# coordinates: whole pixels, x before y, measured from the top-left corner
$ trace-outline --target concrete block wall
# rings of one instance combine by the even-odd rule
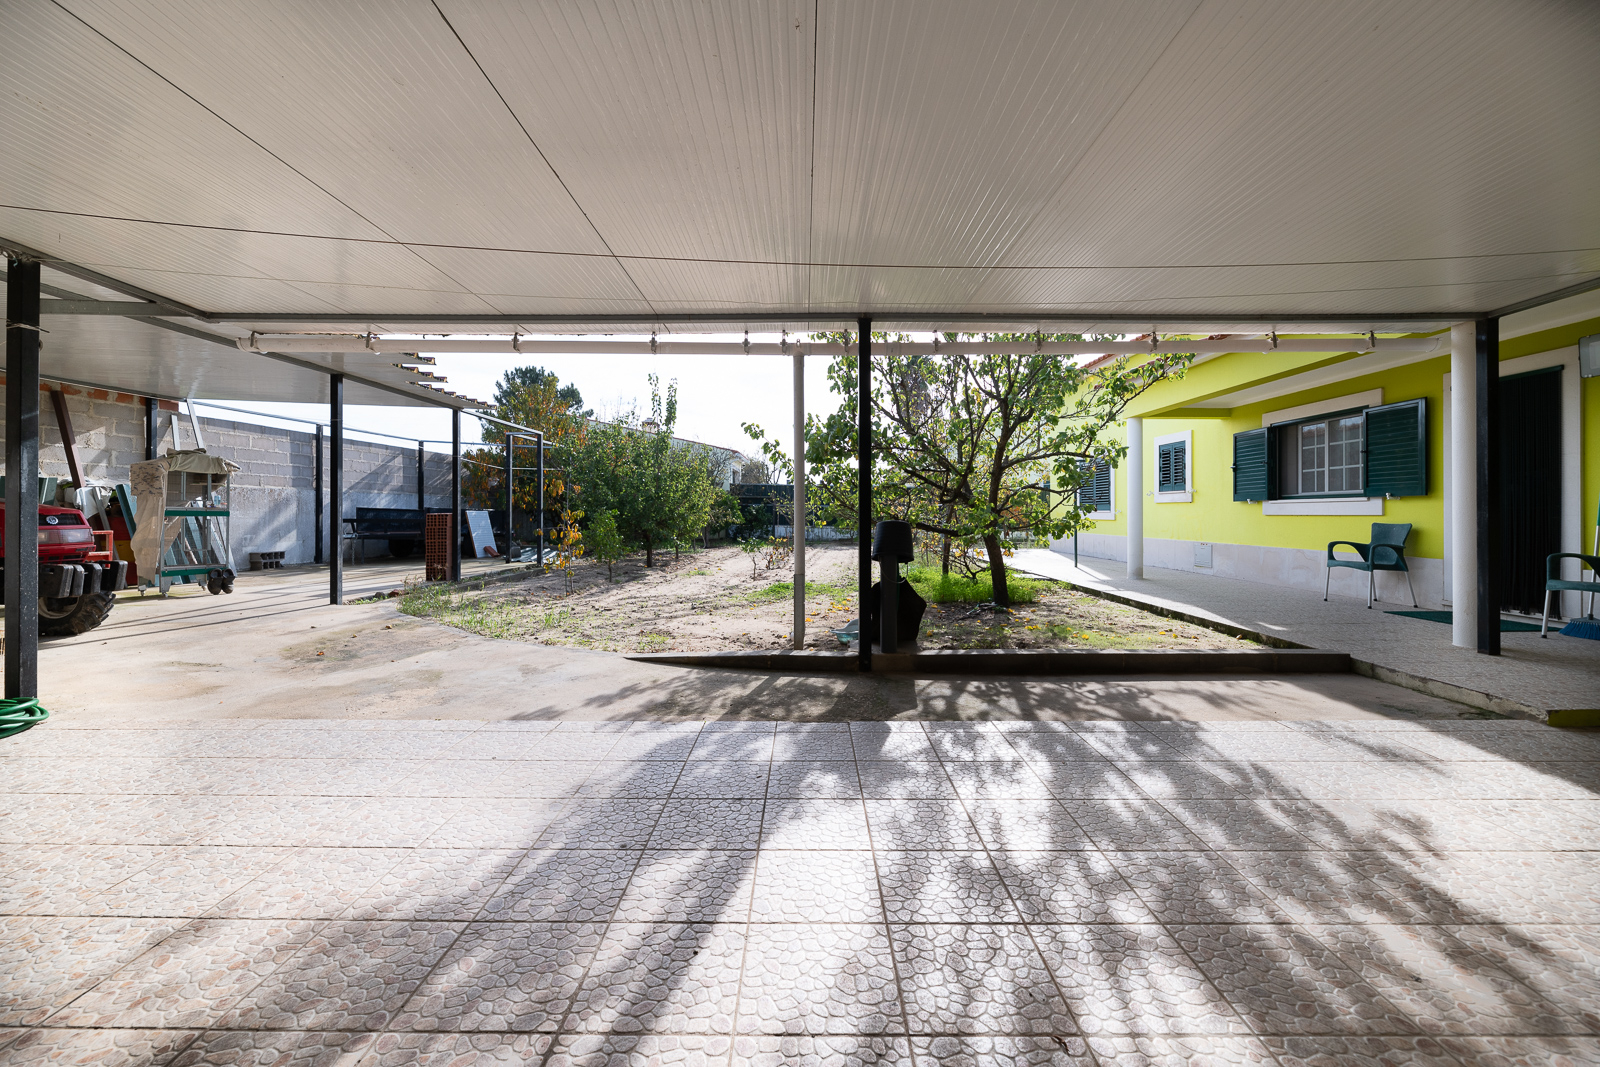
[[[314,558],[315,433],[201,416],[198,421],[207,451],[241,465],[232,480],[232,548],[235,569],[246,570],[251,551],[284,551],[286,564],[307,563]],[[145,412],[142,398],[129,394],[62,386],[84,475],[90,482],[110,484],[128,481],[130,464],[145,459]],[[347,439],[344,446],[345,515],[353,517],[355,507],[417,507],[416,447]],[[69,467],[50,398],[42,388],[40,410],[40,474],[68,480]],[[189,420],[172,401],[160,401],[157,414],[158,450],[196,447]],[[424,466],[425,506],[449,507],[450,456],[427,451]],[[368,556],[385,550],[380,542],[365,545]],[[329,448],[324,434],[324,465]],[[0,434],[5,426],[0,408]]]

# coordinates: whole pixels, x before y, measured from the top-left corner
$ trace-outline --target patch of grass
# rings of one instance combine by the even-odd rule
[[[993,600],[993,588],[988,573],[978,577],[967,577],[956,573],[942,574],[936,568],[914,564],[905,574],[919,594],[931,603],[982,603]],[[1047,584],[1043,581],[1022,576],[1008,570],[1006,585],[1011,605],[1035,602]]]
[[[745,598],[750,601],[758,603],[780,602],[792,599],[793,593],[793,582],[775,582],[747,594]],[[853,595],[856,591],[853,587],[835,583],[812,582],[805,582],[806,597],[819,596],[826,596],[839,599]]]

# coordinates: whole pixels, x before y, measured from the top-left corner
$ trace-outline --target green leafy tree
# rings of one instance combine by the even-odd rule
[[[614,581],[614,565],[622,559],[625,552],[625,544],[618,529],[615,512],[608,509],[600,512],[592,518],[585,539],[594,558],[606,564],[608,571],[608,581]]]
[[[580,391],[573,384],[562,385],[556,374],[535,366],[508,369],[496,385],[492,413],[502,419],[545,432],[547,469],[556,471],[565,466],[574,449],[581,446],[591,411],[584,409]],[[492,423],[484,423],[483,440],[493,446],[464,452],[463,498],[469,507],[484,508],[505,506],[504,442],[507,430]],[[537,477],[528,471],[519,471],[514,478],[514,505],[520,514],[537,519],[540,506]],[[519,437],[514,466],[532,467],[537,465],[537,448],[532,440]],[[562,505],[564,485],[558,476],[547,474],[545,508],[554,508]]]
[[[719,489],[712,476],[716,460],[710,449],[675,440],[672,433],[677,415],[676,382],[670,384],[663,399],[657,377],[651,375],[651,416],[642,422],[634,417],[592,426],[571,460],[569,478],[582,487],[586,508],[593,512],[612,510],[621,537],[646,549],[646,567],[653,567],[656,551],[683,543],[706,527]]]
[[[1121,357],[1084,366],[1071,357],[1036,354],[966,356],[896,355],[873,356],[871,404],[874,429],[874,507],[880,517],[902,519],[946,545],[958,546],[964,562],[981,545],[997,605],[1007,606],[1003,534],[1008,530],[1026,530],[1040,538],[1058,538],[1087,525],[1087,511],[1078,504],[1076,489],[1097,464],[1117,464],[1127,447],[1109,432],[1121,419],[1128,403],[1159,381],[1182,374],[1192,356]],[[854,525],[856,509],[857,356],[852,350],[834,358],[828,373],[831,390],[842,397],[839,409],[827,418],[807,418],[808,497],[824,517]],[[786,473],[792,469],[785,450],[755,425],[745,425],[773,465]],[[1084,340],[1076,335],[991,335],[990,339],[1039,348],[1043,343]],[[814,338],[851,344],[849,334]]]

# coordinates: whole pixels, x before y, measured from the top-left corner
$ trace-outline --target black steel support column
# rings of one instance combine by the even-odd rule
[[[4,541],[6,558],[4,572],[4,698],[15,700],[37,698],[38,602],[38,489],[40,264],[9,260],[7,276],[6,339]]]
[[[460,547],[463,530],[461,499],[461,414],[459,409],[452,409],[452,450],[450,503],[452,518],[452,537],[449,552],[449,577],[453,580],[459,580],[461,573],[461,554]]]
[[[871,540],[873,531],[872,485],[873,481],[871,385],[870,381],[871,337],[871,318],[861,317],[858,321],[858,434],[857,451],[858,473],[858,601],[860,622],[858,626],[858,666],[862,672],[871,672],[873,635],[865,623],[865,610],[872,581]]]
[[[328,500],[330,561],[330,603],[336,605],[342,604],[343,552],[342,548],[343,506],[342,487],[344,376],[333,373],[330,377],[329,469],[328,474],[329,496]]]
[[[545,550],[546,546],[545,535],[546,507],[545,482],[545,439],[543,433],[538,433],[537,438],[538,457],[537,469],[539,509],[538,514],[539,531],[538,540],[538,561],[542,566],[545,561]]]
[[[149,461],[157,458],[159,424],[158,419],[159,406],[157,399],[148,397],[144,399],[145,415],[145,460]]]
[[[425,459],[424,442],[418,441],[417,446],[416,464],[417,468],[417,510],[426,512],[425,493]]]
[[[1499,655],[1501,651],[1500,614],[1500,579],[1503,569],[1500,558],[1499,529],[1500,501],[1499,320],[1495,318],[1476,319],[1476,404],[1477,436],[1476,477],[1478,586],[1477,599],[1477,650],[1482,654]]]
[[[324,512],[324,442],[322,426],[318,424],[315,430],[313,463],[314,554],[313,563],[318,564],[324,563]]]
[[[513,516],[514,504],[513,493],[514,489],[515,435],[508,431],[505,435],[505,491],[506,529],[507,537],[505,558],[508,563],[515,561],[512,547],[514,536],[514,521]]]

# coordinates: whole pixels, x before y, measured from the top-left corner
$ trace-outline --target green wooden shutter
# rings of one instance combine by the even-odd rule
[[[1158,492],[1183,492],[1187,490],[1187,459],[1185,442],[1171,442],[1158,446]]]
[[[1264,501],[1270,498],[1271,467],[1268,429],[1262,428],[1234,434],[1234,455],[1233,468],[1235,501]]]
[[[1418,399],[1366,409],[1365,448],[1365,492],[1370,496],[1422,496],[1427,494],[1426,400]]]
[[[1108,464],[1095,465],[1085,464],[1086,476],[1077,489],[1080,508],[1090,511],[1109,511],[1111,506],[1111,469]]]

